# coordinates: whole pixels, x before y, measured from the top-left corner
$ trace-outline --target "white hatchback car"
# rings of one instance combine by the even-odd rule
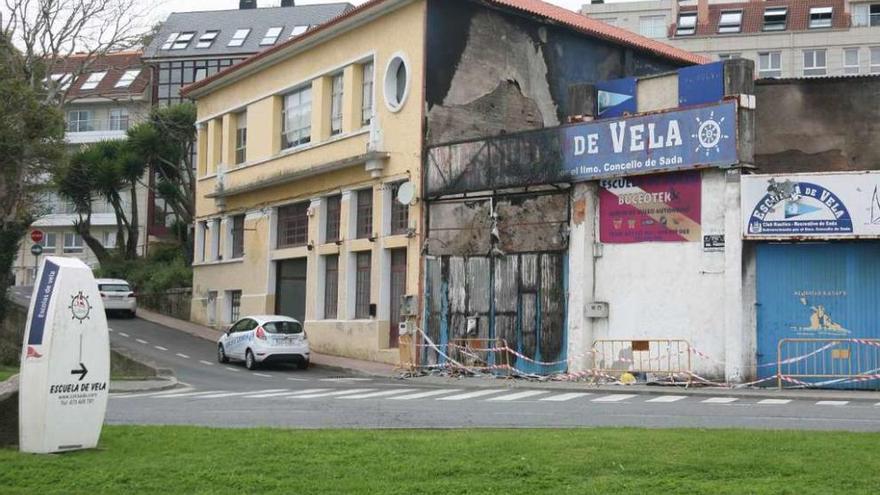
[[[136,316],[137,306],[137,298],[135,293],[127,281],[119,279],[98,279],[96,280],[105,310],[108,312],[114,311],[123,312],[132,317]]]
[[[293,318],[275,315],[246,316],[231,325],[218,341],[217,357],[220,363],[236,360],[244,361],[246,367],[251,370],[255,369],[262,363],[293,362],[301,369],[307,369],[310,363],[310,349],[306,334],[301,323]]]

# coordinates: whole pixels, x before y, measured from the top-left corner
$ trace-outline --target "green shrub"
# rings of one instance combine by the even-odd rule
[[[99,268],[95,270],[95,277],[100,278],[120,278],[128,281],[136,291],[146,294],[160,293],[170,289],[192,287],[192,268],[186,262],[178,246],[171,244],[160,244],[151,246],[147,257],[134,260],[126,260],[116,257],[107,261]]]

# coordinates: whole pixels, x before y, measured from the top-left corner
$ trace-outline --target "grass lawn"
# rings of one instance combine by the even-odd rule
[[[880,482],[880,434],[752,431],[748,430],[653,430],[625,429],[527,430],[338,430],[214,429],[187,427],[145,427],[113,426],[105,428],[100,450],[49,456],[24,455],[11,450],[0,450],[0,493],[125,493],[233,493],[324,494],[356,493],[375,494],[639,494],[643,493],[772,494],[878,493]]]
[[[14,375],[19,373],[19,367],[14,367],[0,366],[0,381],[4,381],[10,377]]]

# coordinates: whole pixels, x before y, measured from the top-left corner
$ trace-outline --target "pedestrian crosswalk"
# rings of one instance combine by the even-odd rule
[[[110,397],[117,399],[188,400],[192,401],[207,400],[296,400],[321,399],[353,401],[362,400],[412,401],[423,400],[452,401],[482,401],[488,403],[510,403],[520,401],[531,401],[545,403],[573,403],[594,404],[598,406],[619,407],[626,404],[643,403],[653,405],[671,404],[686,401],[714,406],[734,405],[783,406],[793,403],[793,399],[732,397],[727,396],[709,397],[704,395],[642,394],[628,394],[506,388],[486,388],[480,389],[442,388],[430,389],[414,387],[329,388],[329,384],[323,388],[289,389],[279,388],[245,391],[197,390],[189,386],[166,391],[143,393],[114,394]],[[850,401],[825,400],[812,402],[819,406],[846,406]]]

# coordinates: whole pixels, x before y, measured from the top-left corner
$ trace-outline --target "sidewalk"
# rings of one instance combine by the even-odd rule
[[[383,363],[379,363],[329,355],[311,352],[310,360],[312,366],[343,372],[351,373],[360,375],[387,378],[398,378],[398,372],[394,366]],[[209,327],[159,314],[139,307],[137,314],[139,318],[216,343],[222,332]]]

